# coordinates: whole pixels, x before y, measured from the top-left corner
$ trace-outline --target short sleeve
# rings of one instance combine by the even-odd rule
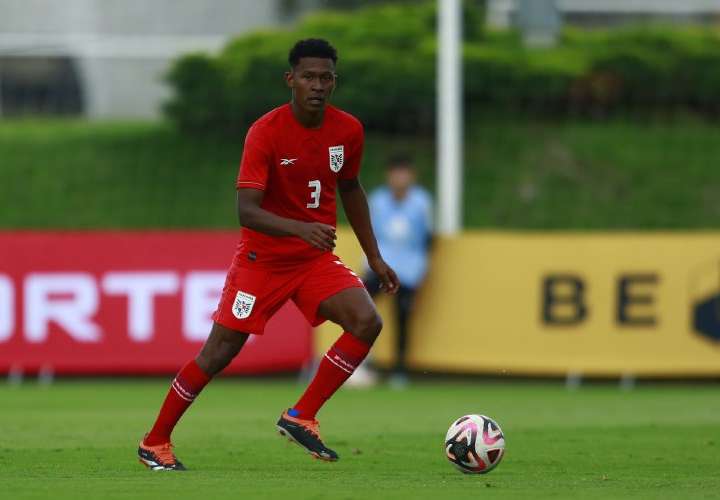
[[[346,163],[340,173],[339,177],[342,179],[353,179],[358,177],[362,160],[364,145],[364,132],[362,124],[357,121],[357,128],[352,136],[348,154],[346,159]]]
[[[240,166],[236,184],[236,189],[245,188],[252,188],[260,190],[265,190],[267,181],[269,168],[271,164],[271,145],[263,131],[254,125],[250,129],[247,133]]]

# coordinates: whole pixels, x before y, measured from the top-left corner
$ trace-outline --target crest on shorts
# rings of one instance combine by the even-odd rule
[[[232,308],[233,315],[238,319],[244,319],[250,316],[255,302],[257,298],[255,296],[242,291],[238,291],[234,302]]]
[[[344,161],[344,145],[338,145],[329,147],[329,165],[331,170],[336,173],[339,172],[343,165]]]

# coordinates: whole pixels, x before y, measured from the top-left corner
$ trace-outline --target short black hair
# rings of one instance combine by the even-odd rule
[[[387,158],[386,164],[386,170],[392,170],[400,168],[414,169],[414,163],[413,159],[411,155],[406,153],[397,153]]]
[[[323,39],[310,38],[297,41],[289,52],[288,61],[292,68],[297,66],[301,58],[305,57],[328,58],[332,60],[335,65],[337,62],[337,51],[328,41]]]

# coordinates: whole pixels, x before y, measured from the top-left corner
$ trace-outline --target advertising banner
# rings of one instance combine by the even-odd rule
[[[523,233],[480,231],[467,233],[455,238],[439,239],[434,248],[429,276],[421,289],[413,313],[409,352],[409,363],[414,370],[507,375],[556,375],[684,377],[720,376],[720,233]],[[379,300],[385,327],[373,350],[376,362],[389,367],[393,359],[393,310],[386,297]],[[361,254],[350,235],[340,234],[339,256],[361,269]],[[332,326],[323,326],[320,350],[327,346],[338,333]]]
[[[137,232],[0,232],[0,373],[16,370],[33,373],[46,368],[60,374],[144,374],[175,373],[181,365],[196,355],[210,331],[212,313],[216,307],[238,238],[235,231],[205,231]],[[298,370],[311,356],[311,329],[302,315],[290,302],[269,322],[264,336],[251,336],[243,350],[225,372],[250,374]]]

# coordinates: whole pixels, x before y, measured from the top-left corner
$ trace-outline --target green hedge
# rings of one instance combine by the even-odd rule
[[[619,120],[590,121],[578,120],[555,121],[506,119],[493,116],[468,122],[464,152],[464,222],[466,227],[529,229],[617,230],[622,229],[720,229],[720,169],[715,167],[720,155],[717,126],[687,117],[660,123]],[[81,228],[236,228],[234,183],[243,142],[218,135],[185,135],[164,123],[0,120],[0,201],[0,229]],[[434,192],[435,160],[433,138],[368,133],[360,179],[369,191],[383,182],[385,158],[399,151],[411,151],[417,163],[420,181]]]
[[[287,68],[287,51],[297,39],[313,36],[329,38],[339,51],[339,77],[335,103],[359,116],[368,128],[389,133],[430,133],[434,125],[435,95],[436,21],[434,2],[370,7],[350,12],[324,12],[307,17],[292,30],[271,30],[249,34],[231,41],[218,57],[194,53],[178,60],[167,78],[175,92],[165,111],[184,130],[238,133],[269,109],[289,99],[282,77]],[[590,31],[566,30],[558,47],[547,49],[526,49],[515,32],[483,32],[483,17],[473,1],[465,2],[465,104],[469,113],[528,113],[554,117],[690,111],[716,118],[720,113],[720,35],[708,29],[656,27]]]

